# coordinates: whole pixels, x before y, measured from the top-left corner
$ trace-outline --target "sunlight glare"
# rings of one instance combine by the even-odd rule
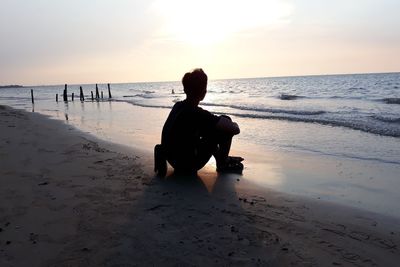
[[[225,39],[232,34],[254,28],[263,28],[271,26],[275,26],[286,22],[293,9],[292,5],[282,0],[217,0],[205,0],[201,1],[187,0],[172,0],[168,1],[158,0],[153,4],[157,12],[163,18],[163,28],[160,32],[166,37],[189,43],[194,45],[199,44],[211,44],[219,42]]]

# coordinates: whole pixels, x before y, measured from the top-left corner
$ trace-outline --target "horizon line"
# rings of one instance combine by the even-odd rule
[[[318,74],[292,75],[288,75],[266,76],[242,77],[234,78],[217,78],[209,80],[210,81],[233,80],[259,79],[272,78],[285,78],[306,77],[329,76],[335,76],[358,75],[381,74],[396,74],[400,73],[400,71],[390,71],[388,72],[373,72],[357,73],[359,72],[353,73],[340,73]],[[166,80],[162,81],[139,81],[131,82],[133,81],[127,82],[108,82],[86,83],[71,83],[66,85],[82,85],[105,84],[126,84],[155,83],[159,83],[180,82],[180,80]],[[29,87],[52,86],[64,86],[66,83],[54,84],[46,84],[26,85],[15,83],[10,84],[5,84],[0,86],[13,86],[17,85],[18,86]]]

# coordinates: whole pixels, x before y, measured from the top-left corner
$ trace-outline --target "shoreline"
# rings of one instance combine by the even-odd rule
[[[231,175],[220,175],[210,166],[201,171],[198,179],[181,179],[169,176],[163,180],[153,176],[151,154],[103,141],[88,135],[60,121],[50,119],[40,114],[31,113],[0,106],[0,149],[1,155],[0,174],[0,265],[9,266],[65,266],[72,265],[107,266],[128,264],[149,265],[266,265],[277,266],[296,265],[306,266],[332,265],[395,266],[400,258],[400,219],[303,197],[299,197],[260,187],[239,176]]]

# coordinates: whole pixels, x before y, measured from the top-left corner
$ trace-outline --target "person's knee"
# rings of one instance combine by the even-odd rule
[[[232,120],[229,116],[225,115],[220,115],[220,117],[223,117],[229,120],[229,121],[233,121]]]

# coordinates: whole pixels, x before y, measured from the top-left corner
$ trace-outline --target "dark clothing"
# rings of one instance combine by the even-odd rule
[[[176,169],[189,172],[198,170],[204,166],[217,149],[218,145],[218,135],[216,129],[216,125],[220,117],[213,114],[199,107],[190,106],[186,101],[182,101],[176,103],[172,109],[164,125],[162,133],[162,146],[165,152],[168,162]]]

